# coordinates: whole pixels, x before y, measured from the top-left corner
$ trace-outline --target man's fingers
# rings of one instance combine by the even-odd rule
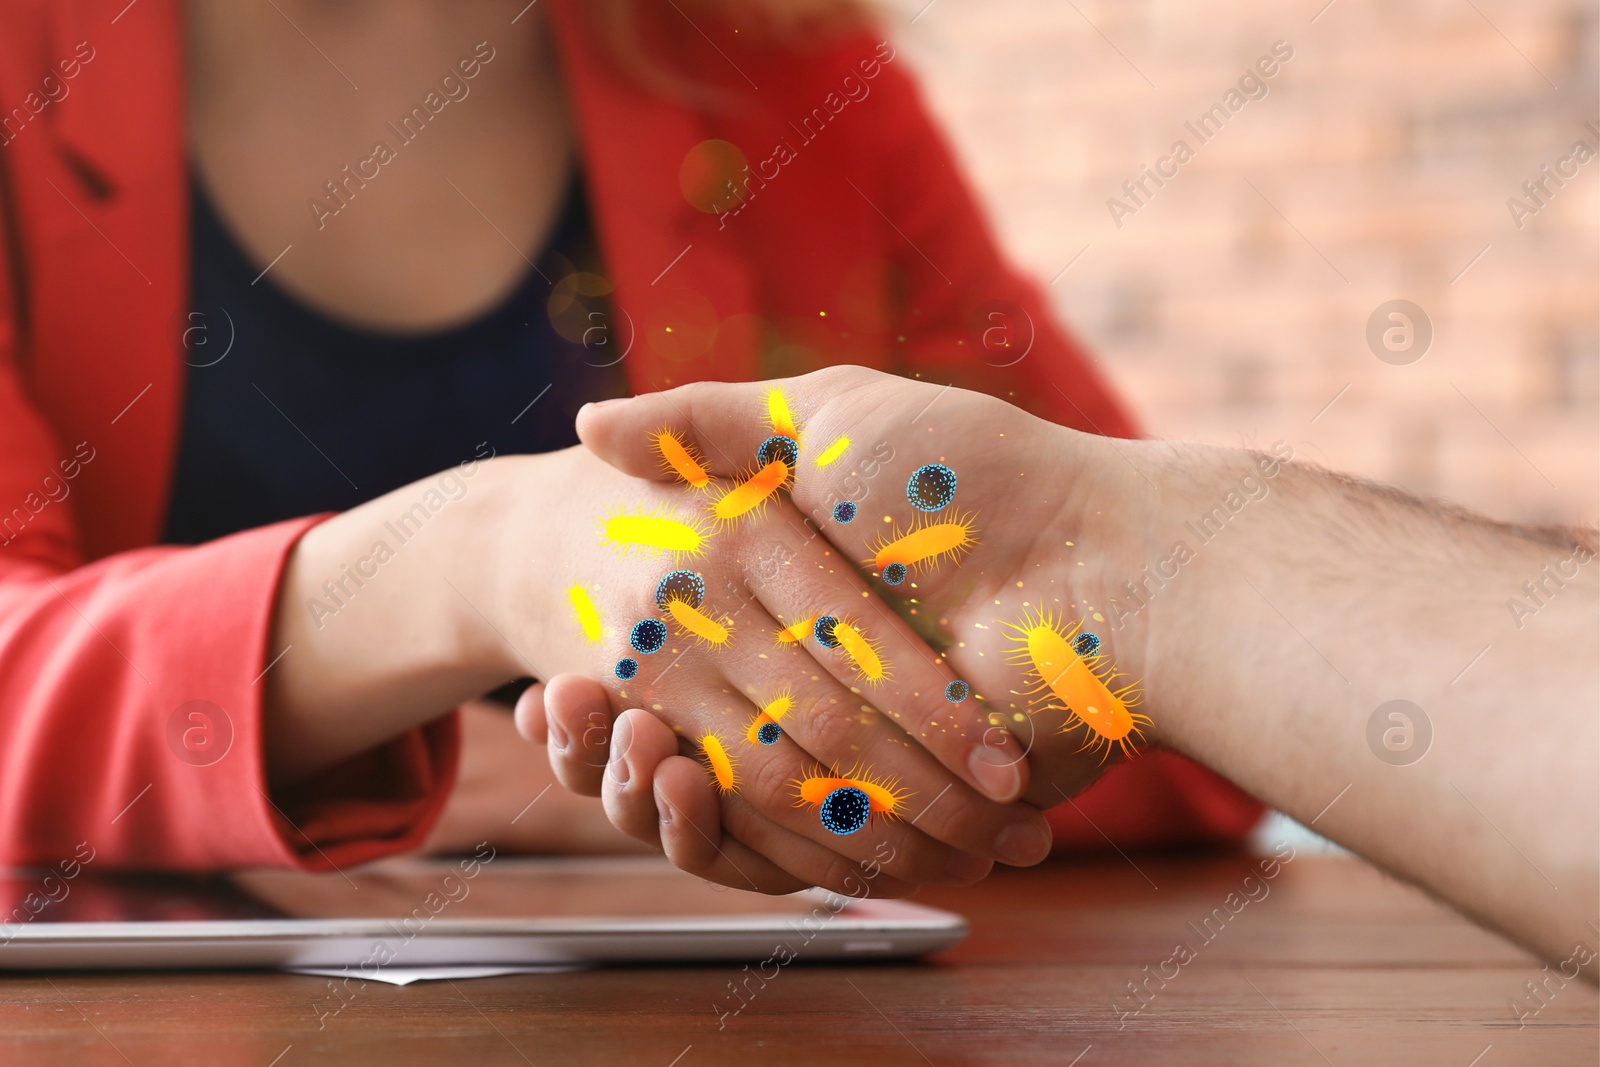
[[[535,681],[520,694],[513,711],[513,720],[518,732],[525,740],[538,744],[546,743],[548,734],[544,693],[545,685]]]
[[[659,765],[679,754],[678,737],[666,724],[648,712],[632,709],[621,713],[613,727],[610,757],[602,778],[602,799],[607,816],[613,825],[629,836],[661,848],[659,813],[655,804],[654,784]]]
[[[728,887],[770,894],[791,893],[815,884],[793,875],[743,843],[723,835],[718,798],[707,782],[703,768],[687,757],[673,756],[658,765],[654,784],[655,806],[659,813],[659,836],[662,848],[671,862],[682,870]]]

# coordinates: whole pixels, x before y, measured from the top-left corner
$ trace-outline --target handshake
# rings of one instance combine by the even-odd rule
[[[570,790],[603,797],[609,819],[627,834],[663,848],[677,866],[730,886],[780,893],[815,884],[847,892],[861,869],[873,872],[875,895],[907,894],[919,883],[962,883],[985,876],[993,862],[1032,865],[1048,854],[1052,836],[1040,809],[1066,801],[1108,767],[1161,735],[1140,704],[1153,611],[1117,633],[1108,628],[1106,607],[1119,579],[1139,570],[1153,497],[1139,470],[1118,457],[1136,443],[1090,437],[1050,424],[988,396],[845,367],[769,384],[703,384],[584,408],[578,430],[590,452],[562,510],[588,511],[587,545],[573,541],[549,558],[543,610],[563,616],[539,662],[561,664],[519,701],[516,719],[525,737],[548,741],[554,771]]]

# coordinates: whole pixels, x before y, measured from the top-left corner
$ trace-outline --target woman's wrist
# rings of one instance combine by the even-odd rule
[[[265,676],[264,742],[270,776],[279,781],[302,777],[383,742],[525,671],[484,614],[494,588],[498,526],[514,493],[513,474],[514,461],[471,460],[331,518],[307,531],[289,554],[276,606],[271,646],[280,657]]]

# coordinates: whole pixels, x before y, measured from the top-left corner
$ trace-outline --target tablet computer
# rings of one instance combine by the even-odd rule
[[[773,897],[715,886],[655,858],[513,858],[482,849],[467,859],[390,860],[328,874],[261,869],[203,880],[164,876],[112,876],[82,870],[70,880],[58,873],[11,870],[0,878],[0,969],[290,968],[492,966],[719,960],[899,958],[924,954],[958,943],[968,932],[963,917],[904,901],[852,898],[817,890]]]

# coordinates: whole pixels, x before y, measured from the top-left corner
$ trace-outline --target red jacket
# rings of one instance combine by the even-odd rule
[[[197,869],[255,864],[346,865],[418,845],[452,785],[458,740],[452,715],[301,787],[268,797],[261,754],[261,674],[280,650],[268,646],[274,593],[287,552],[315,517],[249,531],[198,547],[160,546],[183,398],[184,366],[176,339],[188,289],[187,179],[180,0],[8,0],[0,17],[0,862],[57,862],[87,840],[103,865]],[[1089,360],[1053,323],[1034,289],[1003,262],[943,139],[928,119],[903,59],[872,35],[855,34],[810,51],[781,48],[665,4],[643,3],[638,32],[653,69],[692,71],[703,91],[674,97],[621,70],[575,0],[546,0],[579,132],[579,151],[616,306],[636,335],[624,367],[638,392],[703,378],[748,379],[849,361],[985,389],[1070,426],[1124,436],[1134,431]],[[1108,835],[1123,844],[1237,836],[1260,814],[1258,805],[1196,766],[1158,752],[1120,770],[1054,819],[1061,840],[1100,847]],[[210,731],[215,762],[181,758],[184,730]],[[981,330],[1010,324],[1014,348],[975,349]],[[221,709],[224,722],[189,717],[196,699]],[[1010,320],[987,317],[997,300]]]

